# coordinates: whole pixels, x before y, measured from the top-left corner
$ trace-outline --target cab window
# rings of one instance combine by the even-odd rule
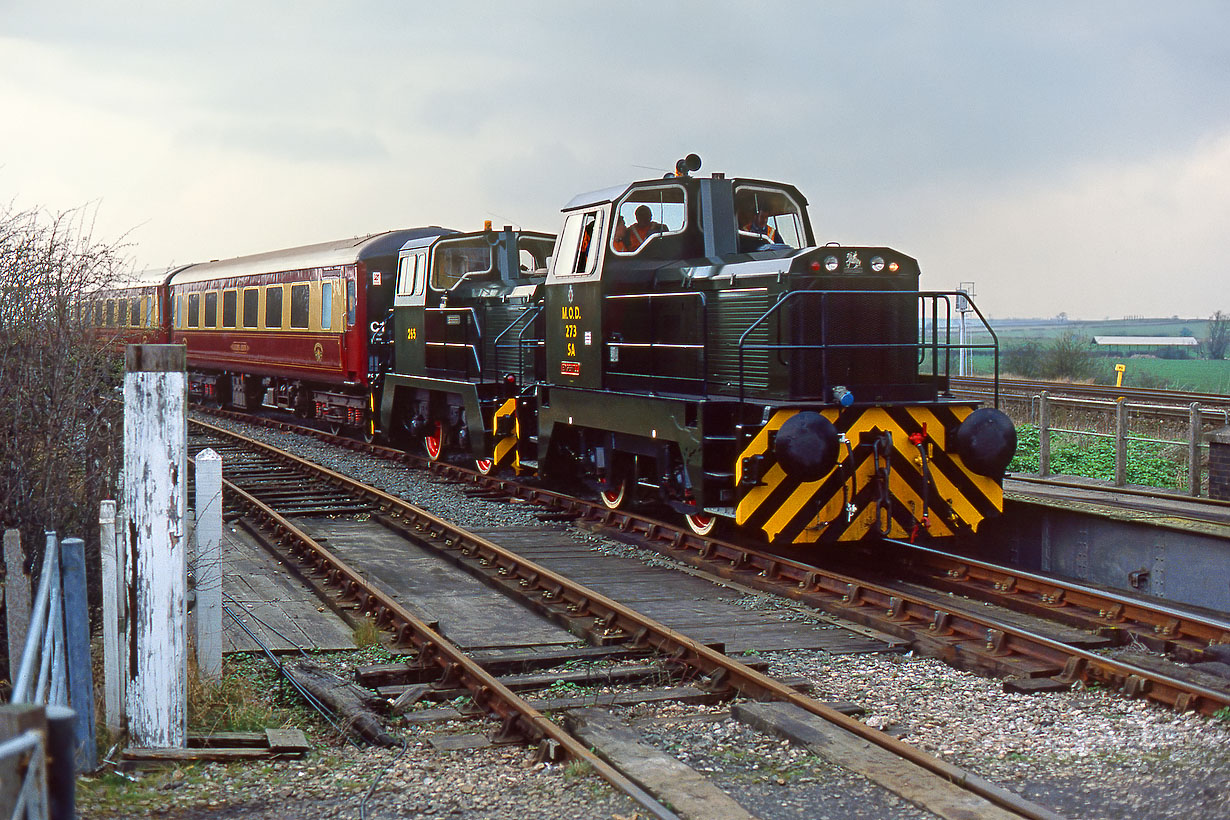
[[[618,254],[627,255],[635,254],[661,236],[679,233],[685,228],[687,216],[686,190],[681,186],[673,184],[638,188],[628,193],[616,206],[616,222],[611,234],[611,249]]]
[[[766,244],[779,244],[798,248],[806,245],[806,236],[803,224],[802,209],[789,194],[782,190],[763,186],[742,185],[735,188],[736,227],[741,240],[741,248]]]
[[[418,251],[402,256],[399,262],[398,284],[397,293],[402,296],[417,295],[423,293],[426,277],[426,251]]]
[[[553,248],[554,240],[540,237],[519,236],[518,241],[519,265],[521,270],[527,272],[544,271]]]
[[[491,247],[484,238],[452,243],[444,241],[437,244],[433,256],[431,279],[432,288],[438,290],[447,290],[455,285],[467,274],[483,273],[492,270],[492,258]]]
[[[601,213],[596,211],[571,214],[567,217],[559,240],[557,257],[554,263],[555,275],[578,275],[590,273],[595,269],[599,239],[595,239],[595,234],[601,236]]]

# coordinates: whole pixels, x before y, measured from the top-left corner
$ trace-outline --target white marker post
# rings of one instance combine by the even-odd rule
[[[205,680],[218,681],[222,673],[222,457],[211,449],[205,449],[195,456],[196,553],[194,562],[195,590],[195,645],[199,674]]]
[[[132,662],[127,698],[130,742],[136,748],[185,747],[187,739],[186,632],[186,540],[185,531],[187,392],[185,347],[176,345],[129,345],[126,352],[124,436],[124,506],[128,522],[128,551],[130,618],[129,652]]]
[[[127,631],[123,612],[125,604],[124,554],[117,536],[116,502],[112,500],[101,501],[99,514],[102,587],[104,669],[104,703],[105,725],[113,733],[119,733],[123,727],[125,670],[123,662],[127,648]]]

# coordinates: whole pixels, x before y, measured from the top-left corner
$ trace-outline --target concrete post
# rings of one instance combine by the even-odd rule
[[[4,595],[8,644],[9,681],[16,680],[19,671],[31,614],[31,594],[29,577],[24,570],[24,559],[19,530],[11,529],[4,532],[3,543],[6,578]]]
[[[127,520],[130,672],[127,698],[130,742],[135,748],[184,747],[187,739],[186,632],[186,545],[185,528],[187,395],[185,347],[175,345],[129,345],[126,354],[124,444],[124,504]]]
[[[102,575],[102,598],[104,673],[104,712],[105,724],[109,731],[118,734],[123,728],[124,673],[123,660],[127,646],[127,634],[123,612],[125,601],[123,580],[125,576],[123,569],[124,557],[117,534],[116,501],[106,500],[100,503],[100,551]]]
[[[196,455],[195,466],[196,555],[194,565],[196,605],[195,610],[195,642],[199,674],[206,680],[220,680],[222,671],[222,457],[211,449],[206,449]]]

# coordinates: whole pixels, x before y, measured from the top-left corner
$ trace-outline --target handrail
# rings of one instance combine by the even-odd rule
[[[512,322],[496,336],[492,343],[492,349],[497,353],[502,348],[516,348],[518,360],[518,381],[525,374],[524,352],[526,345],[524,338],[525,331],[532,329],[534,319],[544,310],[544,304],[534,304],[527,307],[517,319]],[[521,329],[517,334],[515,344],[501,344],[501,339],[520,323],[524,323]],[[537,344],[543,340],[535,339],[530,343]]]
[[[670,378],[680,381],[701,382],[701,395],[708,395],[708,301],[705,293],[700,291],[673,291],[612,294],[604,297],[604,301],[643,299],[648,301],[649,313],[647,326],[651,328],[659,327],[655,317],[656,299],[694,299],[699,301],[699,327],[702,331],[700,343],[677,344],[659,342],[654,337],[644,342],[628,342],[621,340],[604,340],[604,351],[608,352],[613,348],[637,348],[650,350],[667,349],[700,350],[699,376],[678,375],[657,373],[635,373],[607,368],[607,372],[618,376]]]
[[[981,312],[966,295],[968,303],[992,338],[992,342],[955,344],[951,340],[951,298],[959,294],[955,291],[847,290],[822,290],[808,289],[790,291],[779,295],[778,300],[747,326],[739,338],[738,346],[739,374],[739,399],[746,400],[746,377],[745,352],[755,350],[774,351],[815,351],[820,353],[821,383],[823,390],[829,386],[827,352],[841,350],[892,350],[919,349],[920,365],[929,350],[932,357],[932,376],[938,381],[940,353],[944,354],[944,377],[950,377],[949,355],[952,351],[990,349],[994,351],[995,370],[994,387],[994,405],[999,407],[999,353],[998,338]],[[877,342],[831,343],[827,341],[829,300],[863,296],[877,296],[916,297],[924,320],[924,326],[912,342]],[[819,323],[819,343],[791,344],[772,343],[750,344],[748,340],[752,333],[776,315],[784,311],[787,304],[809,297],[820,297]],[[940,326],[938,304],[942,300],[947,307],[945,341],[940,343],[938,330]],[[931,302],[932,330],[930,343],[926,340],[925,325],[925,304]]]

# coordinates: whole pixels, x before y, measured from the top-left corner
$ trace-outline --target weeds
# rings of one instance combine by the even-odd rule
[[[368,649],[381,646],[382,633],[380,627],[373,621],[369,619],[364,619],[353,629],[353,639],[356,646],[360,649]]]

